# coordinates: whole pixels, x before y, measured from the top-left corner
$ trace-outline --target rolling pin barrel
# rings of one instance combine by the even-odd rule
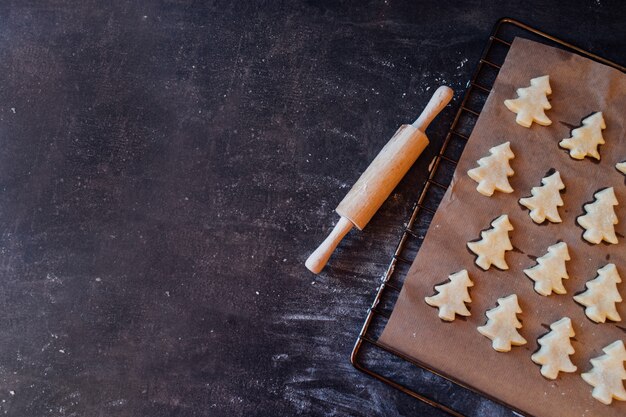
[[[419,118],[412,125],[402,125],[380,152],[337,207],[336,212],[342,217],[329,236],[307,260],[305,264],[308,269],[315,273],[319,273],[324,267],[337,245],[353,226],[363,229],[417,159],[429,142],[424,132],[432,120],[451,100],[453,93],[451,89],[445,86],[441,86],[436,91]]]
[[[341,216],[350,220],[359,230],[363,229],[390,194],[428,144],[428,139],[426,135],[411,125],[402,125],[373,161],[336,208],[336,212]]]

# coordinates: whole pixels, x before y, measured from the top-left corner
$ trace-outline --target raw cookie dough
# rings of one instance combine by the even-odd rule
[[[425,297],[426,303],[434,307],[438,307],[439,311],[438,315],[442,320],[449,321],[453,321],[456,314],[463,316],[469,316],[471,315],[465,304],[471,302],[468,288],[474,285],[470,279],[467,270],[463,270],[449,276],[450,282],[440,285],[435,286],[435,290],[439,293],[430,297]]]
[[[514,191],[509,182],[508,177],[513,175],[514,171],[509,164],[509,160],[515,158],[510,146],[510,142],[506,142],[490,149],[490,155],[482,158],[477,161],[479,166],[468,171],[468,176],[478,183],[477,191],[486,196],[491,196],[497,190],[506,193],[510,193]]]
[[[559,372],[574,372],[578,369],[570,360],[569,355],[572,355],[575,351],[569,339],[575,336],[570,318],[564,317],[550,325],[551,332],[538,339],[538,344],[542,347],[530,357],[532,361],[542,366],[540,371],[543,376],[549,379],[557,379]]]
[[[618,202],[615,195],[613,187],[608,187],[594,194],[595,200],[593,203],[585,204],[584,207],[586,214],[579,216],[576,221],[581,226],[585,229],[583,236],[584,239],[593,244],[598,244],[603,240],[609,243],[616,244],[618,243],[614,225],[618,224],[618,220],[613,206],[617,206]]]
[[[467,247],[478,256],[475,263],[484,270],[488,270],[492,264],[498,268],[503,270],[507,270],[508,266],[505,260],[505,252],[514,249],[509,238],[509,231],[514,230],[507,215],[500,216],[491,223],[492,228],[481,232],[481,239],[477,241],[467,243]]]
[[[566,268],[565,262],[571,260],[566,242],[560,242],[556,244],[548,247],[548,253],[537,259],[537,265],[523,271],[529,278],[535,282],[534,287],[535,291],[541,295],[546,296],[551,295],[553,291],[558,294],[565,294],[566,290],[561,280],[569,278]]]
[[[616,308],[616,303],[621,302],[622,299],[616,285],[621,282],[621,278],[618,273],[616,266],[611,263],[598,270],[598,276],[594,279],[586,283],[586,291],[573,297],[576,302],[586,307],[585,314],[592,320],[597,323],[603,323],[608,319],[614,321],[621,321],[621,318]]]
[[[533,121],[546,127],[552,123],[543,110],[551,109],[551,105],[546,97],[552,93],[549,81],[549,75],[543,76],[531,79],[529,87],[517,89],[518,98],[504,101],[505,106],[511,111],[517,114],[516,119],[516,123],[524,127],[531,127]]]
[[[562,181],[559,172],[555,171],[552,175],[542,178],[542,187],[533,187],[531,190],[532,197],[522,198],[519,201],[520,204],[530,209],[529,215],[536,224],[542,224],[547,218],[550,222],[557,223],[563,222],[558,212],[558,207],[564,205],[560,195],[560,190],[564,190],[565,186]]]
[[[603,118],[602,112],[596,112],[582,121],[582,126],[572,131],[572,137],[564,139],[559,143],[559,146],[570,151],[570,156],[575,159],[581,160],[588,156],[600,160],[600,155],[598,151],[598,146],[605,143],[602,134],[602,130],[606,128],[605,122]]]
[[[497,351],[502,352],[506,352],[510,351],[512,345],[518,346],[528,343],[518,332],[517,329],[521,329],[522,325],[517,318],[516,314],[522,313],[516,294],[513,294],[497,300],[498,306],[486,312],[488,319],[486,324],[477,328],[478,332],[492,340],[492,347]]]
[[[622,381],[626,379],[626,370],[623,365],[626,360],[626,349],[622,340],[618,340],[603,348],[604,355],[591,359],[592,369],[588,372],[580,374],[584,381],[593,386],[592,396],[603,404],[610,405],[613,398],[622,401],[626,401],[626,392]]]

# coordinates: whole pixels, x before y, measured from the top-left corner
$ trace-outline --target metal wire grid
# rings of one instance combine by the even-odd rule
[[[493,85],[514,38],[519,36],[570,51],[625,72],[626,68],[610,61],[588,52],[513,19],[503,18],[496,23],[473,76],[467,87],[466,93],[431,170],[387,270],[383,277],[351,355],[351,362],[358,369],[417,399],[456,417],[466,417],[462,410],[472,411],[480,400],[474,393],[487,398],[503,407],[510,409],[514,414],[532,417],[486,393],[378,342],[378,338],[390,317],[408,271],[417,254],[436,209],[450,183],[458,161]],[[426,378],[433,382],[427,386],[416,385],[416,381]]]

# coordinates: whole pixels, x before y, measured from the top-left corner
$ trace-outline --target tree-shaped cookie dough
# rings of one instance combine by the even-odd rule
[[[516,314],[522,313],[516,294],[513,294],[497,300],[498,306],[486,312],[488,319],[487,323],[483,326],[478,327],[477,330],[483,335],[492,340],[492,346],[496,351],[503,352],[507,352],[511,350],[511,345],[519,346],[528,343],[518,332],[517,329],[521,329],[522,325],[517,318]]]
[[[582,121],[582,126],[572,131],[572,137],[564,139],[559,143],[559,146],[569,150],[570,156],[575,159],[581,160],[588,156],[600,160],[600,155],[598,151],[598,145],[605,143],[602,134],[602,130],[606,128],[605,122],[601,112],[596,112]]]
[[[438,307],[439,311],[438,315],[442,320],[449,321],[453,321],[456,314],[463,316],[469,316],[471,315],[465,304],[471,302],[468,288],[474,285],[465,269],[449,276],[450,282],[440,285],[435,286],[435,290],[439,293],[433,296],[425,298],[426,303],[434,307]]]
[[[594,279],[586,283],[587,290],[580,294],[573,297],[576,302],[586,307],[585,312],[588,318],[598,323],[604,323],[607,318],[613,321],[621,321],[621,318],[616,308],[616,303],[623,301],[616,285],[622,281],[615,265],[611,263],[598,270],[598,276]]]
[[[527,128],[532,126],[532,121],[545,126],[551,125],[551,120],[546,116],[544,111],[552,108],[546,96],[552,93],[549,81],[549,75],[543,76],[531,79],[529,87],[517,89],[518,99],[513,99],[505,100],[504,103],[509,110],[517,114],[516,119],[516,123]]]
[[[543,376],[549,379],[556,379],[560,372],[574,372],[578,369],[570,360],[569,355],[573,354],[575,351],[569,339],[575,335],[570,318],[564,317],[550,325],[551,332],[538,339],[538,343],[541,347],[536,353],[531,356],[532,361],[542,366],[540,371]]]
[[[478,183],[477,191],[486,196],[491,196],[497,190],[505,193],[509,193],[513,192],[513,188],[509,185],[508,177],[514,174],[514,170],[510,167],[509,160],[515,158],[510,146],[510,142],[506,142],[490,149],[490,155],[482,158],[478,160],[479,166],[468,171],[468,176]]]
[[[617,165],[616,166],[616,169],[623,174],[625,174],[626,176],[626,161],[615,164]]]
[[[535,282],[534,287],[535,291],[541,295],[546,296],[551,295],[553,291],[558,294],[565,294],[566,290],[561,279],[569,279],[566,267],[565,262],[570,260],[567,244],[563,241],[556,244],[548,247],[548,253],[537,259],[537,265],[523,271],[529,278]]]
[[[530,209],[530,216],[535,223],[542,224],[547,218],[550,222],[557,223],[563,222],[562,221],[558,212],[558,207],[564,205],[559,192],[565,188],[558,171],[551,175],[543,178],[541,187],[533,187],[531,190],[532,197],[522,198],[519,201],[520,204]]]
[[[586,230],[583,235],[584,239],[593,244],[598,244],[603,240],[609,243],[616,244],[618,243],[614,225],[618,224],[618,220],[613,206],[617,206],[618,202],[615,195],[613,187],[609,187],[598,192],[594,195],[595,199],[594,203],[585,204],[584,207],[586,214],[582,215],[577,218],[577,223]]]
[[[626,349],[622,340],[618,340],[603,348],[604,355],[591,359],[592,369],[588,372],[580,374],[584,381],[593,386],[592,396],[599,401],[607,405],[611,404],[613,398],[622,401],[626,401],[626,392],[622,381],[626,380],[626,370],[624,366],[626,359]]]
[[[484,270],[488,270],[492,264],[498,268],[503,270],[507,270],[508,266],[505,260],[505,252],[514,249],[509,238],[509,231],[514,230],[507,215],[502,215],[491,223],[492,228],[481,232],[481,239],[477,241],[467,243],[468,248],[478,256],[475,263]]]

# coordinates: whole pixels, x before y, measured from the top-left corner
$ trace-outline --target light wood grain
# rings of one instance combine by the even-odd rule
[[[352,229],[353,225],[354,224],[346,218],[342,216],[329,235],[309,257],[305,262],[305,266],[313,273],[318,274],[323,269],[331,255],[339,243],[348,232]]]
[[[319,273],[340,241],[354,224],[360,231],[364,228],[373,216],[407,172],[428,144],[429,140],[423,132],[434,118],[451,100],[453,92],[449,87],[442,86],[437,89],[419,118],[411,125],[402,125],[383,148],[340,203],[335,211],[342,217],[329,237],[312,254],[305,263],[306,267],[314,273]],[[349,228],[346,222],[351,223]]]

